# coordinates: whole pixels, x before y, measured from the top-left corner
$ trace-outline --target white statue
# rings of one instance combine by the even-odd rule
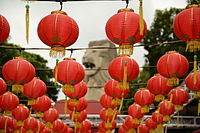
[[[110,62],[115,58],[117,57],[117,51],[115,45],[110,42],[111,41],[105,40],[102,40],[98,41],[93,41],[89,43],[89,48],[93,48],[94,49],[87,49],[83,58],[82,62],[86,69],[85,73],[85,77],[84,81],[86,82],[89,89],[85,97],[88,100],[95,100],[99,101],[100,96],[105,93],[103,88],[106,82],[110,79],[111,79],[109,75],[107,70],[109,62]],[[95,48],[96,47],[100,48],[102,47],[106,47],[108,48],[96,49]]]

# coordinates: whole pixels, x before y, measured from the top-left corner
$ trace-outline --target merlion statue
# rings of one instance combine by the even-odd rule
[[[93,48],[91,49],[87,49],[83,57],[83,58],[82,62],[86,69],[85,73],[85,77],[84,81],[86,82],[89,89],[85,97],[88,100],[95,100],[99,101],[100,96],[105,93],[103,88],[106,82],[110,79],[111,79],[109,75],[107,70],[109,62],[110,62],[115,58],[117,57],[117,50],[114,48],[116,48],[114,44],[107,40],[101,40],[99,41],[93,41],[89,42],[89,48]],[[95,47],[108,47],[108,50],[107,48],[99,49],[95,49]]]

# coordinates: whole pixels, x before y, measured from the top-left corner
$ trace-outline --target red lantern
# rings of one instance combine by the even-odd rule
[[[52,133],[52,130],[46,127],[42,130],[42,132],[40,133]]]
[[[80,123],[86,119],[87,118],[87,114],[86,110],[84,110],[80,112],[74,112],[74,115],[72,111],[70,114],[70,119],[75,122],[80,122]],[[72,120],[72,118],[73,118],[73,119]]]
[[[98,128],[98,133],[105,133],[106,132],[107,133],[107,130],[103,127],[102,123],[103,122],[99,123]],[[110,131],[110,130],[109,129],[109,131]]]
[[[37,98],[44,95],[45,94],[47,90],[46,85],[43,81],[35,77],[36,78],[33,78],[30,82],[25,84],[24,86],[23,95],[29,99],[28,101],[28,105],[36,104],[36,99],[37,101],[36,97]]]
[[[64,123],[64,127],[63,128],[59,133],[69,133],[67,132],[69,127]]]
[[[41,112],[47,111],[51,106],[51,100],[48,96],[44,95],[42,96],[37,98],[36,104],[31,105],[32,109],[37,112],[36,115],[40,117],[43,117],[43,113]]]
[[[41,41],[45,44],[51,47],[50,56],[56,58],[60,58],[64,56],[65,54],[65,47],[67,47],[73,44],[74,44],[78,37],[79,33],[79,29],[77,23],[63,11],[52,11],[51,14],[43,18],[38,25],[38,35]]]
[[[140,31],[140,26],[139,21],[140,16],[132,11],[134,10],[130,9],[125,8],[127,9],[122,9],[118,10],[118,13],[114,15],[107,21],[106,26],[106,34],[109,39],[114,43],[119,45],[119,55],[132,55],[133,51],[133,44],[134,44],[141,41],[144,37],[146,33],[147,28],[146,26],[146,22],[143,20],[142,20],[144,24],[143,30]]]
[[[17,125],[19,126],[23,126],[24,125],[23,121],[29,117],[30,113],[29,109],[25,106],[21,104],[19,105],[13,110],[12,109],[12,113],[13,119],[14,117],[17,121]]]
[[[65,123],[59,119],[58,119],[54,121],[53,124],[53,132],[57,132],[61,131],[64,127]]]
[[[101,109],[100,113],[100,117],[103,121],[110,122],[116,118],[117,110],[114,109],[114,110],[110,108],[108,109],[102,108],[104,109]],[[114,116],[116,117],[113,117]]]
[[[91,128],[92,125],[90,124],[92,123],[87,120],[86,120],[81,123],[81,127],[79,128],[77,128],[77,132],[84,133],[88,133],[88,132]]]
[[[103,94],[100,98],[100,103],[103,107],[108,109],[109,108],[113,109],[120,105],[121,101],[120,99],[115,98],[115,99],[105,94]]]
[[[39,120],[38,121],[38,128],[37,132],[42,132],[45,127],[44,123]]]
[[[186,76],[185,83],[189,90],[194,91],[195,92],[195,96],[198,97],[200,97],[200,73],[199,69],[196,73],[196,82],[194,82],[194,73],[190,73],[187,77]]]
[[[74,86],[74,92],[71,92],[65,91],[64,94],[72,99],[78,99],[85,96],[87,92],[87,86],[85,82],[81,81],[81,82],[75,85]]]
[[[165,97],[163,95],[169,94],[167,93],[173,88],[172,86],[168,86],[167,83],[168,79],[165,77],[159,74],[157,74],[155,75],[148,80],[147,85],[147,89],[152,93],[157,96],[155,96],[155,101],[158,102],[163,101]]]
[[[86,109],[88,105],[86,99],[85,98],[81,98],[77,100],[75,99],[69,99],[67,102],[67,106],[70,111],[78,111],[78,112],[82,111]]]
[[[145,88],[142,88],[136,92],[134,96],[135,103],[140,104],[138,105],[142,106],[142,113],[146,113],[149,112],[149,108],[148,106],[152,104],[153,104],[155,96],[150,91]]]
[[[127,116],[124,122],[124,124],[129,128],[127,129],[132,129],[133,127],[133,129],[138,127],[140,123],[137,123],[136,119],[134,118],[131,117],[133,116],[128,116],[128,118]]]
[[[117,87],[118,81],[112,79],[112,80],[107,81],[107,82],[104,87],[104,89],[107,95],[108,95],[115,98],[119,98],[126,97],[128,95],[129,91],[129,89],[125,89],[124,91],[124,89],[120,89]]]
[[[175,109],[179,111],[183,109],[183,104],[187,103],[189,98],[189,95],[187,91],[183,90],[183,89],[182,87],[179,87],[175,88],[168,93],[168,100],[173,101],[171,102],[175,105]]]
[[[17,107],[19,103],[19,98],[14,94],[10,92],[8,92],[4,93],[4,94],[0,96],[0,105],[3,110],[5,110],[5,113],[10,113],[10,111]]]
[[[157,124],[152,118],[148,118],[145,122],[145,124],[148,128],[149,126],[150,133],[153,133],[151,132],[155,131],[156,127],[157,129]]]
[[[168,85],[173,86],[175,86],[179,84],[179,82],[178,78],[181,77],[187,73],[189,66],[189,64],[187,60],[184,56],[180,54],[175,51],[169,51],[169,52],[161,57],[160,58],[157,63],[157,71],[163,76],[169,78],[168,81]]]
[[[104,129],[105,128],[107,130],[112,130],[116,128],[117,124],[115,120],[111,122],[108,122],[102,121],[102,125]]]
[[[5,132],[6,132],[8,127],[12,124],[12,119],[7,116],[3,115],[0,115],[0,132],[4,133]]]
[[[23,91],[23,86],[24,84],[29,82],[34,78],[35,74],[35,69],[33,65],[29,62],[27,61],[22,57],[18,57],[15,59],[11,60],[4,64],[2,69],[2,73],[5,79],[12,84],[12,91],[16,92],[18,93]]]
[[[59,118],[59,114],[57,110],[54,108],[50,108],[50,109],[44,112],[44,116],[42,118],[46,123],[46,127],[50,128],[54,128],[53,127],[52,123],[57,119]]]
[[[129,57],[123,56],[119,56],[121,57],[118,57],[111,61],[108,67],[108,71],[111,77],[116,80],[120,82],[119,83],[117,87],[123,89],[129,89],[128,81],[129,82],[133,80],[138,76],[139,72],[139,67],[136,61],[132,59]]]
[[[165,122],[163,120],[164,116],[158,111],[154,111],[156,112],[152,113],[152,120],[156,122],[157,124],[161,124]]]
[[[27,118],[24,122],[24,128],[25,128],[27,132],[36,132],[38,128],[38,120],[33,117],[31,117]]]
[[[173,112],[174,114],[175,109],[174,104],[167,100],[165,100],[161,102],[158,107],[159,109],[159,111],[162,115],[163,113],[164,118],[162,119],[166,122],[170,120],[170,116]]]
[[[119,133],[127,133],[128,131],[123,128],[123,127],[122,125],[119,129]],[[133,131],[133,133],[134,133],[134,132]]]
[[[10,128],[15,132],[19,132],[21,128],[22,127],[17,125],[17,120],[16,119],[12,119],[11,122],[11,124],[9,128]]]
[[[137,132],[142,133],[150,133],[150,131],[149,127],[144,124],[143,124],[139,126],[139,131]]]
[[[200,13],[200,9],[199,5],[188,5],[185,10],[184,10],[175,16],[173,26],[174,27],[174,31],[177,37],[182,40],[187,42],[187,50],[188,48],[190,52],[194,52],[198,50],[200,50],[200,38],[199,34],[200,30],[199,25],[200,27],[200,16],[199,11]]]
[[[6,41],[7,37],[8,38],[10,31],[10,26],[8,22],[4,16],[0,15],[0,43],[4,43],[2,42]]]
[[[132,121],[133,124],[139,124],[140,123],[139,119],[143,117],[144,115],[142,112],[142,107],[140,105],[133,103],[135,104],[130,105],[128,109],[128,113],[131,117],[132,115],[133,120]]]
[[[82,81],[84,77],[84,71],[83,67],[79,63],[74,60],[76,59],[70,58],[65,58],[61,63],[60,61],[54,69],[54,72],[55,80],[62,84],[63,84],[63,85],[62,89],[63,93],[74,93],[74,88],[73,86],[78,83]]]
[[[7,86],[5,82],[1,77],[0,80],[0,95],[4,94],[6,91]]]

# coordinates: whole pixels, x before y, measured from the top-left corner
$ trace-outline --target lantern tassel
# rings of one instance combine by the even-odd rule
[[[136,133],[136,130],[134,128],[130,128],[132,129],[129,129],[127,133]]]
[[[119,46],[118,55],[121,56],[129,56],[133,54],[133,45],[128,43],[124,43]]]
[[[193,69],[194,73],[193,79],[194,77],[193,81],[195,85],[197,81],[197,55],[194,55],[194,71]]]
[[[140,120],[136,118],[132,119],[132,124],[140,124]]]
[[[73,122],[75,115],[75,110],[73,110],[72,115],[72,119],[71,119]]]
[[[64,108],[64,113],[65,117],[67,113],[67,107],[68,109],[67,104],[67,98],[65,99]]]
[[[151,128],[149,133],[156,133],[155,130],[152,129]]]
[[[142,0],[138,0],[140,1],[140,5],[139,9],[140,17],[139,21],[140,27],[140,35],[143,35],[144,27],[143,14],[143,1]]]
[[[74,86],[69,84],[65,84],[62,88],[63,93],[66,93],[64,92],[69,93],[74,93]]]
[[[17,93],[22,93],[23,91],[23,85],[15,84],[13,84],[12,87],[12,92]]]
[[[22,121],[17,121],[17,126],[24,126],[24,122]]]
[[[50,122],[48,122],[44,125],[46,125],[46,127],[51,129],[52,127],[53,129],[53,124]]]
[[[26,20],[25,18],[26,22],[26,40],[28,44],[29,42],[29,10],[30,6],[28,4],[25,6],[26,10]]]
[[[146,104],[146,106],[143,106],[141,110],[142,113],[148,113],[149,112],[149,108]]]
[[[155,101],[158,102],[163,101],[165,97],[162,95],[160,94],[155,96]]]
[[[55,80],[54,85],[57,86],[58,74],[58,65],[59,61],[60,60],[56,59],[56,63],[55,76]]]
[[[128,62],[126,61],[124,61],[124,69],[123,82],[123,89],[129,89],[129,87],[127,81],[127,66]]]
[[[54,44],[51,48],[49,55],[50,57],[55,58],[61,58],[65,56],[65,47],[61,45],[57,44]]]
[[[189,52],[195,52],[200,50],[200,40],[198,39],[192,39],[188,41],[187,42],[186,52],[187,51],[189,50]]]
[[[179,79],[176,77],[172,77],[168,79],[167,84],[169,86],[175,86],[179,85]]]
[[[29,100],[28,101],[28,105],[32,105],[37,104],[37,100],[35,99],[31,99]]]
[[[198,106],[198,115],[200,115],[200,101],[199,99]]]

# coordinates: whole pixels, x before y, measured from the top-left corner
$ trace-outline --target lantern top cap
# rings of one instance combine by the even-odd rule
[[[140,88],[140,90],[147,90],[147,88]]]
[[[13,59],[24,59],[25,60],[27,58],[21,57],[16,57]]]
[[[76,61],[76,59],[74,58],[65,58],[62,60],[72,60]]]
[[[67,13],[63,11],[58,11],[60,10],[56,11],[52,11],[51,14],[62,14],[67,15]]]
[[[134,12],[134,10],[129,8],[123,8],[125,9],[120,9],[119,8],[118,13],[126,11]]]
[[[167,54],[175,53],[179,53],[176,51],[168,51]]]
[[[187,9],[194,7],[200,7],[200,4],[189,4],[191,5],[187,5],[186,8]]]
[[[154,76],[161,76],[159,75],[161,74],[158,73],[154,74]]]

